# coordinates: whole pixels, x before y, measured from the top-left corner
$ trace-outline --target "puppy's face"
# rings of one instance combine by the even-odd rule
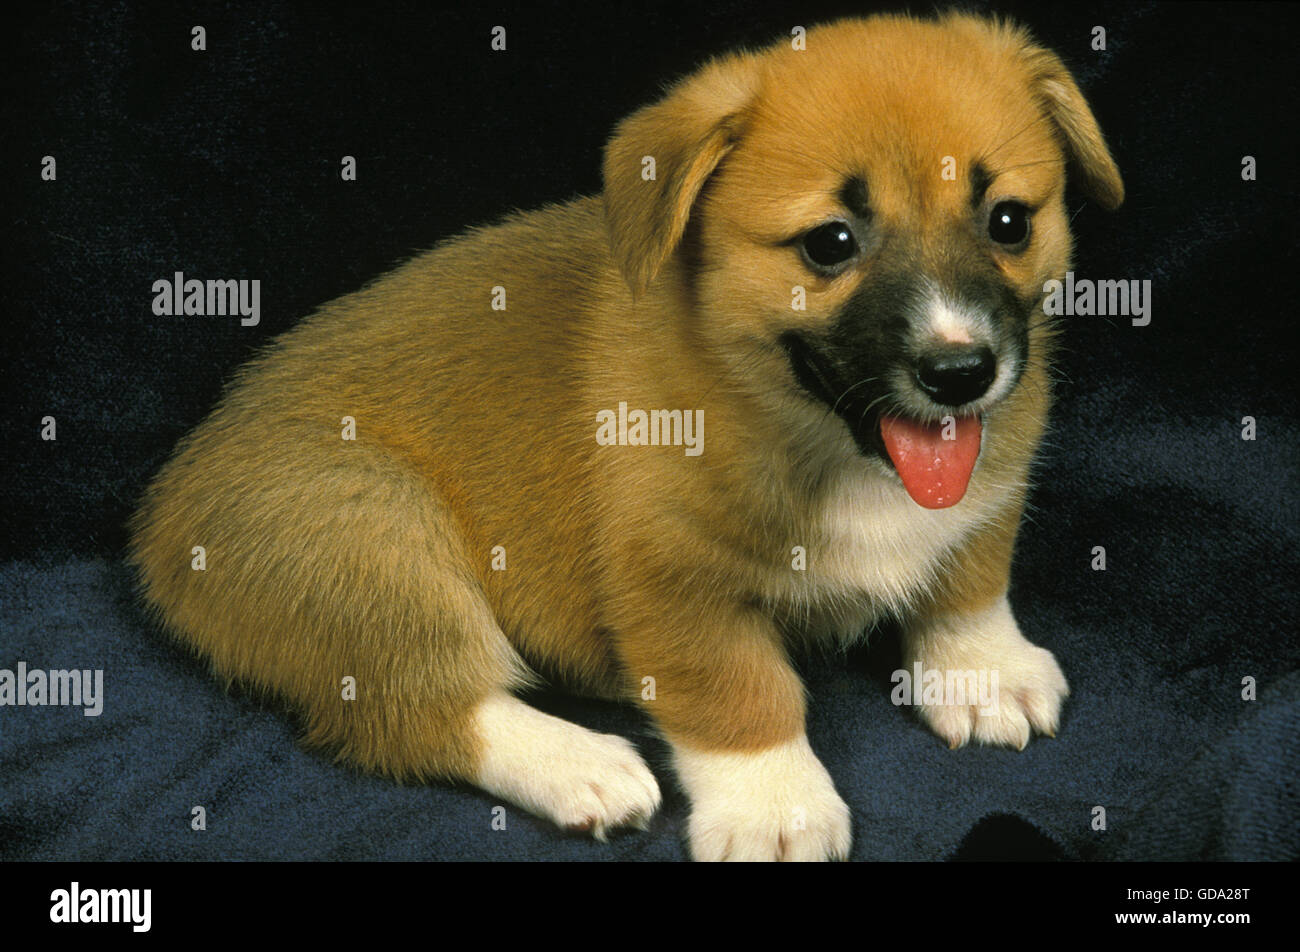
[[[647,257],[678,255],[702,320],[701,333],[745,376],[809,416],[847,430],[859,452],[896,468],[916,502],[938,508],[959,500],[980,449],[981,417],[1013,393],[1029,361],[1042,356],[1042,284],[1066,270],[1071,249],[1063,200],[1067,163],[1082,175],[1082,186],[1109,208],[1121,201],[1122,185],[1088,108],[1060,61],[1015,30],[966,17],[950,17],[937,23],[885,17],[811,30],[804,51],[781,48],[719,61],[625,124],[608,152],[606,198],[613,238],[635,290]],[[653,213],[640,222],[621,213],[627,194],[611,168],[633,146],[655,159],[669,182],[648,189],[680,233],[662,253],[655,245]],[[918,450],[956,460],[938,475],[914,472],[907,455]],[[940,420],[952,419],[941,441]]]

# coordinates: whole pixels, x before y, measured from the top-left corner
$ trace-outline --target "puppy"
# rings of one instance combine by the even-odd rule
[[[184,441],[150,486],[132,525],[131,553],[145,596],[170,631],[209,658],[216,672],[286,698],[303,713],[307,743],[394,778],[466,780],[559,824],[595,834],[646,822],[661,801],[656,780],[630,744],[541,713],[514,696],[541,673],[590,694],[640,703],[667,740],[692,807],[688,844],[695,859],[820,860],[847,856],[851,815],[805,737],[805,693],[787,655],[802,640],[855,638],[886,613],[903,620],[906,667],[998,673],[997,714],[980,714],[974,704],[924,704],[919,714],[953,748],[973,740],[1022,748],[1033,733],[1054,734],[1068,685],[1053,655],[1022,636],[1005,594],[1029,470],[1048,410],[1051,331],[1041,307],[1045,281],[1063,276],[1072,254],[1064,200],[1067,167],[1082,191],[1108,210],[1120,204],[1124,187],[1093,116],[1062,62],[1012,25],[951,14],[932,21],[886,16],[811,29],[801,51],[788,42],[715,60],[618,125],[604,156],[604,195],[521,215],[448,241],[364,289],[320,308],[239,372],[215,412]]]

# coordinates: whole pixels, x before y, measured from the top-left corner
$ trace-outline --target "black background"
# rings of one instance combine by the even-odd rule
[[[447,10],[366,3],[326,12],[288,4],[51,6],[13,15],[4,75],[3,400],[4,510],[0,557],[15,566],[55,566],[86,557],[107,563],[128,640],[151,635],[129,604],[129,579],[119,567],[124,522],[144,484],[181,436],[211,409],[231,369],[306,313],[468,225],[599,189],[600,150],[614,123],[713,52],[788,35],[791,26],[901,6],[710,2],[685,8],[489,6]],[[1297,186],[1295,8],[1283,5],[975,3],[1019,18],[1069,63],[1094,108],[1127,184],[1127,204],[1111,215],[1072,194],[1079,276],[1153,281],[1152,324],[1139,328],[1122,318],[1067,318],[1052,430],[1017,557],[1013,598],[1029,636],[1056,649],[1075,687],[1114,713],[1113,692],[1138,683],[1169,688],[1145,713],[1158,725],[1145,748],[1115,724],[1075,722],[1116,765],[1148,827],[1115,857],[1233,857],[1231,836],[1181,833],[1189,802],[1214,813],[1226,781],[1214,746],[1237,729],[1242,674],[1278,686],[1271,699],[1295,705],[1297,451],[1295,317]],[[236,318],[153,316],[151,283],[180,270],[190,277],[261,279],[262,324],[244,329]],[[1294,856],[1295,801],[1293,753],[1258,780],[1281,797],[1261,833]],[[1058,855],[1091,855],[1086,832],[1051,828],[1009,781],[1000,810],[1045,827]],[[41,587],[51,612],[81,596]],[[1087,570],[1095,544],[1107,546],[1108,572]],[[339,180],[340,156],[357,157],[358,181]],[[669,800],[670,836],[679,837],[685,806]],[[1258,158],[1258,182],[1241,181],[1241,156]],[[39,439],[41,416],[58,418],[57,442]],[[508,27],[508,51],[490,51],[490,29]],[[207,52],[190,50],[190,26],[206,26]],[[160,657],[198,685],[202,673],[165,653]],[[1258,440],[1239,439],[1244,415],[1258,419]],[[40,161],[56,156],[58,181],[42,182]],[[1090,49],[1092,26],[1107,28],[1108,50]],[[625,715],[600,711],[607,729],[626,729]],[[870,672],[876,664],[854,654],[848,668]],[[907,743],[933,743],[912,722]]]
[[[364,4],[312,11],[308,5],[126,5],[93,13],[58,5],[13,31],[21,45],[8,69],[7,107],[16,113],[5,145],[10,193],[2,306],[8,328],[5,413],[11,465],[3,555],[117,551],[135,495],[175,442],[212,407],[230,370],[316,305],[349,291],[463,227],[600,189],[600,150],[614,123],[713,52],[787,34],[791,25],[873,10],[880,5],[712,3],[683,8],[476,7],[473,11]],[[1205,6],[1010,3],[991,7],[1021,19],[1065,58],[1088,93],[1126,180],[1129,202],[1114,218],[1086,206],[1076,219],[1078,274],[1152,279],[1158,284],[1153,326],[1139,330],[1098,318],[1071,322],[1061,395],[1111,390],[1092,427],[1155,397],[1183,417],[1293,419],[1292,309],[1278,285],[1296,272],[1295,69],[1283,36],[1296,21],[1294,8],[1237,3]],[[263,318],[256,329],[223,319],[153,316],[151,283],[178,270],[190,276],[261,278]],[[1260,181],[1242,183],[1239,158],[1248,153],[1260,160]],[[208,32],[208,52],[191,52],[189,28],[200,20]],[[499,22],[508,28],[508,51],[492,53],[488,31]],[[345,153],[358,159],[358,181],[341,182],[338,162]],[[57,443],[34,439],[46,413],[58,419]],[[40,160],[46,153],[58,159],[58,182],[40,181]],[[1090,50],[1090,28],[1107,27],[1108,51]]]

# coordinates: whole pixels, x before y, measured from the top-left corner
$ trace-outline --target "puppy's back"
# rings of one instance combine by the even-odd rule
[[[238,372],[217,408],[182,443],[148,488],[131,525],[130,559],[138,570],[143,596],[168,630],[209,657],[218,673],[288,697],[306,709],[309,739],[338,749],[358,763],[398,775],[460,775],[471,757],[453,723],[470,699],[493,686],[519,683],[525,676],[500,627],[524,628],[523,619],[546,621],[534,639],[565,628],[595,631],[594,608],[579,599],[557,608],[526,593],[552,591],[584,570],[584,457],[592,438],[575,396],[594,272],[609,268],[599,203],[588,200],[519,217],[451,240],[358,291],[321,307]],[[578,678],[609,683],[609,662],[593,641],[570,658]],[[390,712],[407,705],[428,726],[414,737]],[[340,704],[340,682],[345,675],[358,679],[358,703]],[[491,572],[492,548],[508,544],[509,573]],[[427,686],[409,681],[411,669],[438,674]],[[505,310],[492,309],[494,288],[504,288]]]

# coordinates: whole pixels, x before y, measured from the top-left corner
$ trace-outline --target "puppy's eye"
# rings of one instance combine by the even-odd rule
[[[854,255],[857,249],[855,238],[847,223],[840,221],[833,221],[819,226],[808,232],[802,239],[802,248],[809,262],[821,269],[833,269],[847,261]]]
[[[1023,203],[1012,201],[1004,201],[995,205],[991,212],[988,229],[989,236],[996,242],[1006,245],[1019,245],[1027,238],[1029,230],[1029,210]]]

